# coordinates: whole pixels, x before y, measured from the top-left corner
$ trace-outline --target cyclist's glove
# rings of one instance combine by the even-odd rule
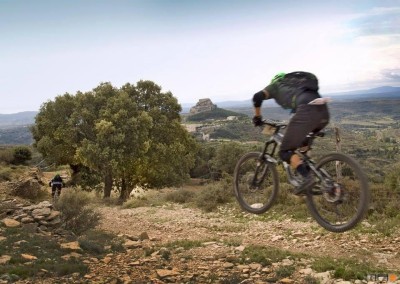
[[[259,126],[263,125],[262,116],[254,116],[252,121],[253,121],[254,126]]]

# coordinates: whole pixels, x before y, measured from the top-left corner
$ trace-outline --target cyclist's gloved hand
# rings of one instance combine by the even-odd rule
[[[255,126],[259,126],[263,125],[262,116],[254,116],[252,120],[254,125]]]

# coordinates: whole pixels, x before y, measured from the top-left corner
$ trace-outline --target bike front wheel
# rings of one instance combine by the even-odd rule
[[[340,153],[333,153],[325,156],[317,163],[316,167],[322,178],[313,190],[307,194],[306,200],[308,209],[315,220],[324,228],[332,232],[343,232],[351,229],[357,225],[364,217],[368,209],[370,197],[370,193],[367,178],[360,166],[355,160],[348,156]]]
[[[267,211],[272,205],[276,199],[279,188],[279,179],[275,164],[271,162],[269,162],[262,158],[262,154],[258,152],[250,152],[240,158],[235,168],[234,175],[234,190],[236,198],[242,209],[253,214],[261,214]]]

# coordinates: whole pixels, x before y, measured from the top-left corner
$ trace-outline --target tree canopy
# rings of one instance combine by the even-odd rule
[[[56,97],[54,101],[48,101],[42,105],[31,130],[35,141],[34,145],[43,156],[49,161],[56,164],[69,164],[76,174],[84,168],[103,177],[105,197],[109,196],[114,184],[118,185],[121,191],[120,198],[125,199],[135,186],[161,187],[181,184],[189,177],[189,170],[193,167],[197,148],[195,141],[181,125],[180,116],[181,107],[171,92],[162,92],[161,87],[150,81],[140,81],[135,85],[128,83],[120,88],[116,88],[109,83],[102,83],[91,91],[86,93],[78,92],[74,95],[68,93]]]

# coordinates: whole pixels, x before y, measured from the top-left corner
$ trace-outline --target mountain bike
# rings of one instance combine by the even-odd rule
[[[51,182],[49,183],[52,188],[52,200],[55,205],[60,197],[61,193],[62,186],[63,188],[64,186],[64,184],[62,182],[54,181],[56,182]],[[53,187],[55,188],[54,193],[53,192]]]
[[[316,137],[324,137],[324,132],[310,133],[307,137],[302,147],[295,151],[308,166],[315,181],[314,186],[306,190],[305,194],[306,204],[309,211],[318,224],[327,230],[333,232],[343,232],[354,228],[364,217],[368,209],[370,197],[368,181],[366,176],[358,162],[349,156],[341,153],[335,152],[322,156],[317,163],[307,155]],[[263,127],[271,128],[272,132],[270,139],[266,141],[262,152],[251,152],[244,155],[238,160],[234,172],[234,191],[241,208],[250,213],[259,214],[265,213],[276,201],[279,189],[279,178],[277,167],[282,165],[289,183],[294,187],[300,186],[303,178],[296,173],[287,162],[275,157],[277,150],[281,144],[284,130],[288,125],[283,122],[268,120],[263,120]]]
[[[53,204],[57,204],[57,200],[58,201],[60,194],[60,192],[57,188],[52,198]]]

